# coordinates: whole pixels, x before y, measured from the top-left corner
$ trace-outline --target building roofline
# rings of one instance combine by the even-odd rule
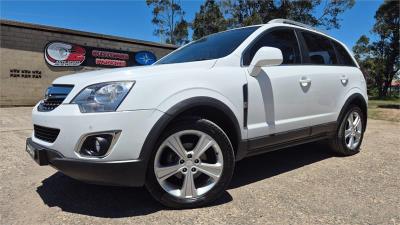
[[[135,44],[144,45],[152,47],[156,47],[174,50],[179,47],[169,44],[164,44],[153,42],[140,40],[121,37],[110,35],[96,33],[83,31],[69,29],[50,26],[37,24],[28,23],[9,20],[0,19],[0,26],[7,26],[23,28],[36,30],[53,32],[57,33],[74,35],[84,37],[94,38],[106,40],[116,41],[123,42],[131,44]]]

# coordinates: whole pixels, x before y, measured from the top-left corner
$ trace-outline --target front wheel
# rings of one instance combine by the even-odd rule
[[[166,206],[174,208],[187,208],[200,207],[210,203],[220,196],[229,184],[233,173],[235,163],[233,149],[231,144],[226,134],[214,123],[208,120],[199,118],[191,118],[180,121],[168,128],[161,137],[149,163],[146,184],[147,188],[154,198]]]
[[[345,115],[340,122],[339,127],[336,134],[330,141],[330,146],[333,151],[342,155],[346,156],[353,155],[359,152],[361,144],[363,139],[365,119],[362,110],[357,106],[353,105],[350,106]]]

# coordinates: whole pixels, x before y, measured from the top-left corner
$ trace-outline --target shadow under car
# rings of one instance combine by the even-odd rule
[[[83,183],[68,177],[58,172],[42,181],[42,185],[37,188],[37,192],[47,206],[52,207],[58,207],[67,212],[106,218],[117,218],[151,214],[160,210],[167,210],[150,196],[144,187],[140,188],[103,186]],[[237,188],[243,186],[287,172],[328,158],[333,156],[325,148],[325,146],[318,143],[311,143],[268,153],[243,159],[237,163],[234,174],[229,189]],[[221,197],[211,205],[220,205],[232,201],[232,197],[226,190]]]

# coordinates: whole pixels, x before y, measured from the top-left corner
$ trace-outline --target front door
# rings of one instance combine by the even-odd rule
[[[248,139],[265,136],[274,133],[280,133],[308,127],[312,118],[316,113],[315,109],[311,107],[313,104],[312,90],[314,85],[306,68],[301,63],[300,49],[294,29],[288,28],[273,28],[264,34],[244,53],[243,60],[243,65],[248,65],[252,58],[259,48],[266,46],[279,48],[282,52],[283,58],[283,63],[279,66],[264,67],[257,77],[248,76],[249,103],[248,104]]]

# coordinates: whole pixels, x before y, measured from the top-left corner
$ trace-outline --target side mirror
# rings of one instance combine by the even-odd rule
[[[256,53],[253,58],[250,64],[248,69],[251,76],[257,76],[260,72],[261,71],[261,67],[270,66],[274,66],[279,65],[283,62],[283,58],[281,50],[277,48],[271,47],[261,47]]]

